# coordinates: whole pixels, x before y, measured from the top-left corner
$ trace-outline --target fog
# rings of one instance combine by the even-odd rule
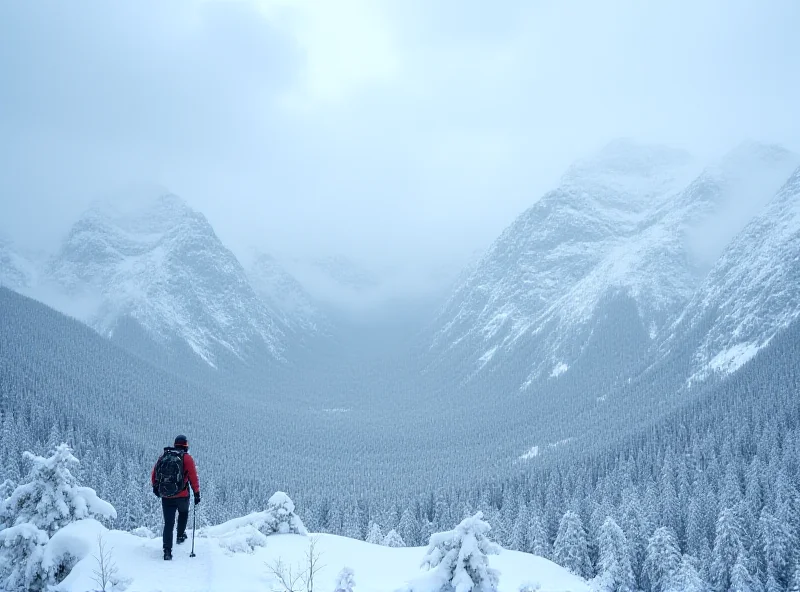
[[[342,254],[378,269],[400,270],[424,283],[444,268],[457,269],[554,184],[570,162],[621,136],[685,147],[701,158],[714,158],[747,138],[800,149],[800,35],[800,4],[792,0],[765,2],[531,2],[328,0],[72,2],[42,1],[0,3],[0,232],[29,248],[51,248],[88,202],[132,183],[155,183],[169,188],[206,214],[224,241],[242,254],[252,247],[300,258]]]

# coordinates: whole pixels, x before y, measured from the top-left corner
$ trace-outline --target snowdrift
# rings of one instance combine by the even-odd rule
[[[354,592],[393,592],[407,588],[409,582],[425,580],[426,571],[420,567],[427,548],[392,548],[329,534],[276,534],[265,537],[252,547],[247,541],[254,529],[251,520],[233,521],[196,534],[194,558],[190,558],[191,540],[174,548],[174,561],[162,561],[161,537],[138,536],[127,532],[107,530],[95,520],[82,520],[65,527],[56,536],[79,557],[71,572],[55,590],[59,592],[87,592],[101,589],[96,580],[99,563],[98,535],[102,536],[107,552],[117,570],[107,591],[124,592],[266,592],[283,589],[270,568],[279,560],[296,573],[306,564],[311,541],[315,539],[320,569],[315,578],[314,589],[320,592],[335,592],[339,574],[345,566],[353,569]],[[522,585],[539,583],[541,592],[589,592],[586,582],[548,560],[525,553],[501,550],[499,554],[488,557],[491,567],[500,571],[498,592],[518,592]]]

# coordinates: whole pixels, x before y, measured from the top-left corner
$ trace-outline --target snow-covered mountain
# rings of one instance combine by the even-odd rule
[[[694,347],[689,372],[690,382],[704,379],[716,373],[727,374],[736,370],[749,360],[777,334],[800,315],[800,169],[798,167],[761,212],[736,237],[720,257],[662,345],[662,354],[681,348]]]
[[[288,272],[281,262],[271,255],[259,252],[254,258],[248,269],[248,276],[255,291],[270,308],[282,315],[282,320],[286,325],[308,333],[316,333],[322,330],[325,324],[325,320],[318,306],[304,287],[295,277]]]
[[[431,349],[439,355],[456,354],[471,359],[475,370],[525,351],[525,384],[561,375],[573,365],[595,333],[599,311],[620,305],[619,314],[639,313],[634,327],[625,330],[658,332],[673,309],[690,296],[695,279],[675,241],[665,241],[669,205],[697,171],[692,157],[683,151],[620,140],[610,144],[593,157],[574,164],[563,176],[559,187],[545,195],[505,230],[480,261],[468,279],[459,286],[440,315]]]
[[[639,364],[683,310],[709,269],[708,254],[717,246],[709,242],[708,224],[737,201],[743,187],[763,190],[778,185],[796,156],[779,148],[750,143],[739,146],[716,165],[701,171],[689,154],[679,150],[618,140],[567,170],[558,186],[521,215],[493,244],[466,280],[460,284],[435,322],[430,350],[437,364],[446,359],[459,360],[468,374],[476,375],[500,369],[525,389],[539,381],[556,378],[578,366],[593,373],[602,370],[605,379],[622,380]],[[735,217],[726,216],[731,226]]]
[[[166,191],[149,195],[137,195],[135,200],[96,203],[74,224],[59,252],[49,263],[46,275],[67,294],[69,300],[89,299],[95,303],[81,318],[102,334],[111,335],[121,326],[133,321],[153,340],[166,348],[182,343],[208,364],[215,367],[223,357],[246,361],[250,359],[280,359],[284,348],[284,331],[276,317],[259,298],[249,283],[246,273],[234,255],[220,241],[204,216],[190,208],[181,198]]]

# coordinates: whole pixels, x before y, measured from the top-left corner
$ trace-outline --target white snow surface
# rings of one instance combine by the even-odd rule
[[[265,537],[265,545],[248,550],[244,544],[238,548],[221,542],[217,536],[197,536],[195,543],[196,557],[190,559],[191,531],[188,542],[173,548],[173,561],[162,561],[161,538],[150,539],[119,531],[110,531],[94,520],[82,520],[65,527],[54,536],[48,553],[56,557],[68,551],[79,560],[70,573],[53,592],[83,592],[99,588],[93,578],[98,565],[93,556],[98,556],[97,537],[101,534],[117,568],[115,592],[201,592],[261,592],[280,588],[267,567],[278,560],[295,569],[303,564],[312,536],[317,538],[316,548],[322,568],[315,578],[315,590],[333,592],[343,568],[352,568],[356,592],[394,592],[405,588],[413,581],[417,591],[427,572],[421,567],[426,548],[392,548],[329,534],[278,534]],[[589,587],[586,582],[546,559],[521,552],[501,550],[499,555],[489,555],[490,566],[500,571],[499,592],[517,592],[523,582],[537,580],[541,585],[541,592],[588,592]],[[228,529],[229,535],[245,528]]]

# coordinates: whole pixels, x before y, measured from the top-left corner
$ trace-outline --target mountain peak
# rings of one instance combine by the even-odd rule
[[[798,156],[783,146],[776,144],[767,144],[748,139],[743,141],[723,156],[721,162],[721,166],[729,170],[735,170],[743,164],[751,166],[753,162],[763,166],[792,164],[796,166],[799,160]]]
[[[594,154],[578,160],[566,170],[561,180],[562,187],[578,189],[606,202],[622,202],[630,206],[632,200],[640,200],[642,205],[651,205],[650,200],[656,196],[666,196],[677,191],[692,179],[698,172],[694,157],[684,150],[661,145],[646,144],[623,138],[610,142]]]
[[[205,217],[190,207],[181,197],[164,189],[154,188],[140,188],[135,191],[130,191],[110,195],[103,199],[94,201],[85,213],[84,218],[95,219],[133,233],[162,233],[185,222],[205,222]]]
[[[619,138],[608,143],[592,155],[578,160],[568,169],[566,176],[574,176],[577,172],[596,171],[620,175],[646,175],[656,173],[668,169],[686,166],[694,162],[691,154],[684,150],[663,145],[642,143],[628,138]]]

